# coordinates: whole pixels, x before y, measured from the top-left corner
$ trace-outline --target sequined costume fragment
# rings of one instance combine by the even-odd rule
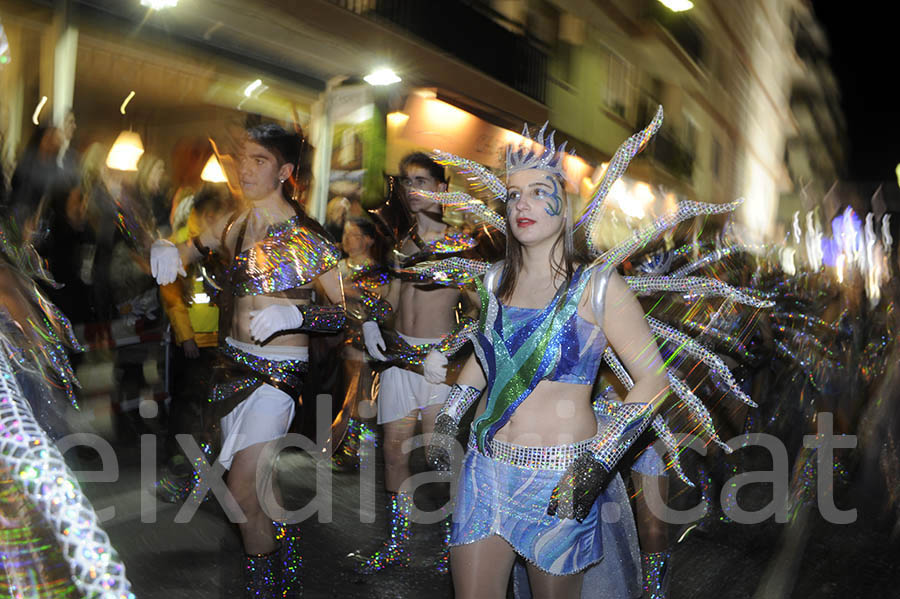
[[[233,286],[235,296],[260,295],[290,290],[301,286],[336,266],[340,258],[340,251],[321,235],[304,225],[298,216],[276,225],[270,226],[264,239],[236,255],[227,274]]]
[[[225,342],[219,349],[220,355],[224,358],[216,367],[214,377],[215,382],[209,401],[215,403],[233,399],[236,395],[242,398],[249,396],[259,385],[267,384],[283,391],[296,400],[302,392],[303,377],[308,370],[308,361],[298,360],[271,360],[260,357]]]
[[[411,255],[404,255],[395,248],[394,252],[397,263],[391,274],[403,281],[461,288],[473,282],[477,278],[473,274],[481,269],[486,263],[459,255],[477,246],[477,241],[469,235],[453,229],[448,229],[443,236],[433,241],[425,242],[413,231],[409,237],[419,249]],[[438,341],[429,343],[410,343],[394,330],[382,331],[388,348],[384,353],[387,359],[380,366],[393,366],[421,374],[424,360],[430,351],[436,350],[448,357],[456,355],[468,342],[477,325],[476,320],[460,314],[455,327]],[[434,260],[442,255],[447,256],[442,259]]]
[[[3,470],[7,470],[11,476],[10,484],[15,485],[43,517],[43,524],[49,528],[59,546],[59,555],[63,556],[68,564],[72,580],[82,596],[109,599],[124,599],[133,597],[124,567],[99,523],[97,515],[82,491],[75,476],[68,468],[62,456],[36,419],[20,388],[12,365],[5,355],[0,354],[0,456]],[[41,581],[32,571],[29,577],[31,591],[36,591]],[[15,569],[11,554],[7,554],[4,546],[4,565]],[[19,563],[17,566],[39,568],[40,564]]]

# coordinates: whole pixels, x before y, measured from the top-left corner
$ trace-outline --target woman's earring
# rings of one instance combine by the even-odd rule
[[[286,179],[284,178],[280,178],[279,180],[282,184],[284,183]]]

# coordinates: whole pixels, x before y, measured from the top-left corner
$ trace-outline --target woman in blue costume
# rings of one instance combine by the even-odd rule
[[[681,327],[644,313],[634,298],[671,293],[686,301],[709,300],[761,309],[773,303],[718,279],[691,275],[695,264],[674,270],[664,264],[651,274],[621,277],[614,270],[678,224],[694,217],[732,212],[741,202],[715,205],[686,200],[606,251],[593,241],[605,210],[604,199],[630,163],[663,125],[662,106],[650,123],[621,144],[581,214],[575,220],[564,189],[563,152],[544,131],[507,152],[507,183],[503,183],[484,166],[453,154],[436,151],[435,160],[463,174],[474,197],[463,191],[417,193],[442,204],[469,211],[507,237],[507,261],[498,265],[453,257],[415,266],[415,273],[458,284],[474,280],[482,296],[482,315],[474,340],[478,361],[469,361],[439,415],[427,451],[432,467],[446,470],[460,453],[455,439],[462,416],[483,395],[472,429],[454,514],[452,568],[458,597],[503,597],[516,553],[527,559],[532,592],[539,597],[578,596],[584,569],[595,563],[585,578],[585,596],[597,597],[632,597],[640,594],[636,535],[623,488],[613,469],[648,427],[665,447],[666,464],[685,484],[692,485],[680,465],[678,454],[697,434],[727,451],[731,450],[717,435],[710,412],[682,377],[700,367],[731,397],[755,407],[720,357]],[[628,392],[624,402],[599,401],[590,409],[590,395],[601,357]],[[677,439],[666,420],[668,414],[687,414],[689,434]],[[664,563],[650,563],[648,581],[664,574]],[[489,207],[495,202],[506,203],[508,220]],[[702,265],[718,258],[716,252],[695,262]],[[585,251],[585,260],[576,255],[574,238]],[[660,474],[664,464],[655,463],[649,474]],[[665,413],[659,411],[666,394],[670,393]]]
[[[481,288],[482,316],[475,342],[476,355],[466,363],[435,426],[446,441],[454,436],[463,412],[483,395],[471,428],[469,450],[463,462],[452,526],[451,570],[457,597],[505,597],[510,573],[517,554],[526,559],[532,592],[539,597],[580,597],[584,569],[602,560],[609,565],[609,582],[631,596],[640,591],[634,526],[620,477],[609,473],[634,436],[644,429],[669,386],[661,358],[639,303],[620,276],[604,265],[587,266],[575,252],[573,239],[574,211],[567,197],[562,162],[564,151],[536,151],[508,152],[507,208],[508,236],[505,262],[490,269]],[[614,348],[636,383],[624,401],[598,420],[591,404],[591,392],[607,342]],[[449,468],[452,445],[437,440],[429,449],[429,458],[434,466]]]

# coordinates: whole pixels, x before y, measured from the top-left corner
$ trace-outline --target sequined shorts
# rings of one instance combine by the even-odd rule
[[[555,575],[565,575],[579,572],[602,559],[605,554],[631,556],[635,538],[633,518],[621,478],[617,476],[602,493],[583,522],[570,519],[563,520],[546,514],[551,495],[565,469],[594,439],[573,444],[549,447],[523,447],[497,441],[491,441],[492,458],[480,453],[471,443],[462,467],[451,529],[451,545],[466,545],[496,534],[506,540],[518,554],[542,570]],[[604,548],[604,541],[618,546]]]

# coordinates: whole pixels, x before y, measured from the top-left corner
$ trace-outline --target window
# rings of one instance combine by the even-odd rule
[[[606,95],[606,104],[610,110],[621,117],[626,119],[632,105],[633,89],[632,81],[634,76],[634,68],[628,63],[617,56],[610,54]]]

